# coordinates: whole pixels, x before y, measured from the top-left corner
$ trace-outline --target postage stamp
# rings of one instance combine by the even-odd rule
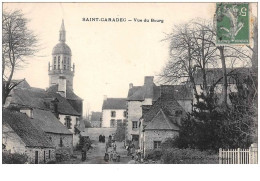
[[[249,44],[249,4],[247,3],[217,3],[216,8],[216,39],[216,43],[219,44]]]

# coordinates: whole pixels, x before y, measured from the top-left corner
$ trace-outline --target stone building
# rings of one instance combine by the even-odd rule
[[[28,163],[36,163],[34,164],[42,163],[46,163],[49,161],[55,160],[55,148],[52,143],[47,137],[45,133],[40,129],[37,128],[31,124],[33,120],[23,113],[16,111],[12,111],[8,109],[3,109],[2,122],[2,144],[4,145],[7,152],[14,153],[26,154],[28,157]]]
[[[104,96],[104,98],[102,108],[102,122],[101,124],[103,128],[115,128],[119,122],[126,122],[127,120],[126,100],[125,98],[107,98],[107,96]]]
[[[138,124],[139,120],[142,116],[142,106],[150,106],[154,103],[153,102],[157,100],[160,94],[159,89],[159,87],[154,84],[153,80],[154,76],[146,76],[144,81],[144,85],[142,86],[135,86],[134,87],[132,83],[129,84],[129,88],[127,100],[127,105],[128,117],[126,133],[126,139],[138,141],[139,139],[139,133]]]
[[[156,103],[158,99],[163,94],[164,89],[169,89],[169,92],[167,94],[175,95],[175,101],[183,108],[185,112],[190,112],[192,109],[192,101],[193,97],[191,89],[185,85],[177,85],[161,86],[157,86],[153,81],[153,76],[146,76],[144,82],[144,86],[135,86],[131,83],[129,86],[127,101],[128,120],[127,124],[127,131],[126,136],[128,140],[135,140],[137,143],[140,139],[140,132],[139,128],[140,124],[140,120],[145,112],[149,111],[150,108]],[[136,144],[140,146],[140,142]]]
[[[160,96],[155,103],[151,106],[143,106],[143,115],[139,123],[139,133],[140,137],[139,141],[139,145],[145,157],[152,150],[160,147],[161,143],[165,141],[168,138],[173,138],[178,136],[179,127],[181,124],[181,118],[185,117],[186,113],[185,109],[179,104],[175,97],[179,95],[174,93],[177,87],[169,85],[169,86],[165,85],[160,87]]]
[[[29,107],[33,109],[33,110],[38,109],[49,111],[56,116],[56,119],[53,119],[54,123],[55,122],[57,118],[72,134],[73,132],[73,145],[75,146],[79,140],[78,136],[80,132],[81,128],[80,123],[80,115],[71,105],[66,99],[59,94],[54,92],[48,92],[42,89],[30,87],[31,88],[17,88],[13,90],[9,97],[8,101],[6,101],[6,103],[5,107],[15,107],[20,109],[22,107]]]
[[[30,111],[26,113],[29,117],[31,121],[31,122],[36,128],[41,129],[44,131],[48,138],[53,144],[55,146],[56,152],[56,153],[61,151],[63,152],[65,151],[69,153],[69,154],[73,154],[73,133],[66,128],[65,125],[60,122],[51,111],[49,111],[38,109],[32,109],[30,114]],[[23,111],[26,110],[23,107]]]
[[[91,127],[98,128],[102,127],[101,126],[102,116],[102,112],[91,112],[90,119]]]

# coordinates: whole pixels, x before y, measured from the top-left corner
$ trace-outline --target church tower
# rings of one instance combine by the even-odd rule
[[[73,91],[73,80],[75,69],[75,65],[72,66],[71,57],[72,56],[70,47],[65,43],[66,41],[66,33],[63,19],[62,22],[59,33],[59,43],[55,45],[55,46],[52,51],[52,58],[51,65],[49,61],[49,63],[48,67],[49,83],[49,87],[56,84],[60,87],[60,85],[62,81],[64,86],[64,80],[65,82],[65,86],[63,89],[65,88],[65,93],[67,88]]]

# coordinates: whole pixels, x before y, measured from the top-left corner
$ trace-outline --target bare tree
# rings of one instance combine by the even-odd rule
[[[34,56],[37,51],[37,43],[38,41],[36,35],[27,27],[28,21],[20,10],[18,10],[11,12],[3,11],[2,26],[2,78],[3,84],[2,91],[2,104],[4,104],[8,95],[14,87],[18,85],[21,81],[20,82],[12,81],[14,73],[17,69],[22,68],[26,62],[26,58],[30,56]]]
[[[171,59],[164,69],[160,75],[161,79],[165,83],[178,83],[182,80],[187,79],[191,84],[193,88],[195,96],[198,95],[198,90],[196,90],[196,86],[195,78],[196,74],[200,73],[200,77],[202,80],[202,84],[201,89],[206,96],[210,91],[214,90],[216,85],[221,81],[223,82],[222,90],[223,92],[223,96],[222,103],[224,108],[227,107],[227,100],[228,96],[227,92],[228,88],[228,83],[227,78],[231,72],[227,72],[227,62],[229,67],[233,67],[239,60],[242,62],[251,58],[250,53],[243,47],[224,46],[220,46],[215,44],[216,34],[214,27],[209,21],[201,20],[194,20],[186,24],[180,25],[175,27],[172,34],[171,34],[164,40],[170,40],[170,51]],[[209,68],[219,67],[221,64],[222,70],[222,77],[208,85],[207,76],[208,67]]]

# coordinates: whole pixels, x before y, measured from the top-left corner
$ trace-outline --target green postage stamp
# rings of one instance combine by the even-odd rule
[[[249,31],[249,4],[247,3],[217,3],[216,6],[216,43],[219,44],[249,44],[249,36],[250,38]]]

